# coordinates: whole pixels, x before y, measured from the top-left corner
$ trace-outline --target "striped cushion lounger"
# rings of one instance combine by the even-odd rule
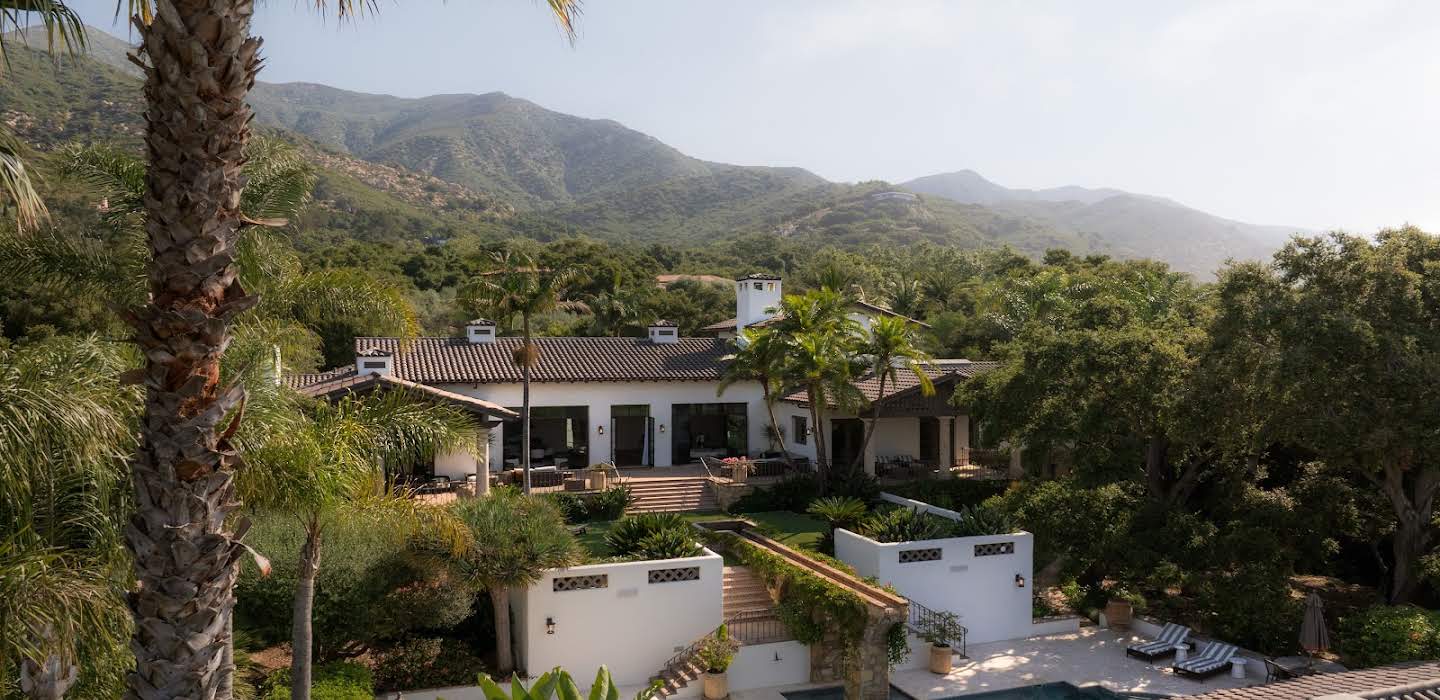
[[[1149,661],[1173,655],[1175,651],[1175,646],[1183,644],[1188,645],[1187,639],[1190,633],[1190,628],[1176,623],[1166,623],[1154,641],[1132,645],[1127,648],[1127,655]]]
[[[1231,660],[1239,650],[1233,645],[1216,642],[1212,642],[1206,646],[1201,653],[1182,662],[1174,664],[1172,668],[1176,674],[1196,680],[1201,680],[1228,671],[1232,665]]]

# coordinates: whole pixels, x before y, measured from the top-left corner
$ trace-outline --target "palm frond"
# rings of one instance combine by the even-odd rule
[[[0,0],[0,62],[8,66],[9,58],[5,35],[13,31],[23,32],[32,26],[31,21],[37,21],[44,31],[47,51],[54,55],[60,50],[73,54],[83,51],[87,45],[83,21],[76,12],[58,0]]]
[[[22,145],[4,126],[0,124],[0,191],[5,197],[0,203],[0,211],[12,210],[19,230],[33,229],[49,215],[45,205],[35,188],[25,163]]]

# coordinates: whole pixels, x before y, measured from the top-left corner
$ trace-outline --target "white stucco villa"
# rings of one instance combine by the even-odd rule
[[[540,363],[532,372],[532,440],[522,448],[518,410],[522,403],[521,373],[510,358],[522,339],[500,336],[493,320],[473,319],[460,337],[364,337],[355,339],[355,364],[320,373],[287,377],[291,386],[312,395],[331,396],[363,384],[392,381],[423,388],[437,397],[455,401],[490,418],[489,438],[471,451],[436,457],[431,474],[456,479],[504,470],[520,463],[523,449],[530,450],[533,465],[571,469],[608,461],[622,467],[669,467],[711,458],[754,456],[776,450],[767,436],[768,417],[758,382],[741,382],[719,390],[724,365],[739,329],[772,323],[783,290],[778,276],[755,274],[736,280],[736,318],[705,328],[713,337],[681,337],[675,324],[660,320],[649,326],[646,337],[535,337]],[[922,397],[914,377],[905,375],[881,397],[874,379],[859,382],[869,401],[879,402],[881,418],[863,462],[867,470],[909,460],[939,467],[970,463],[972,438],[969,416],[948,402],[955,385],[991,368],[992,363],[938,359],[930,371],[938,393]],[[814,459],[814,427],[803,395],[787,396],[776,409],[788,452]],[[827,421],[834,464],[848,464],[855,458],[867,418],[839,414]],[[877,316],[897,313],[858,301],[851,315],[865,327]]]

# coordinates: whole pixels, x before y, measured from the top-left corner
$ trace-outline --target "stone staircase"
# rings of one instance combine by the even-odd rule
[[[628,509],[626,513],[659,512],[711,512],[719,510],[719,505],[705,476],[656,479],[633,479],[626,482],[636,500]]]
[[[744,620],[730,624],[729,630],[732,637],[741,644],[758,643],[778,640],[760,636],[773,635],[783,629],[774,613],[774,603],[762,580],[747,567],[728,567],[723,568],[723,582],[722,615],[725,620]],[[677,655],[675,661],[653,679],[662,682],[657,694],[662,697],[671,697],[702,677],[704,670],[693,658],[699,643]]]

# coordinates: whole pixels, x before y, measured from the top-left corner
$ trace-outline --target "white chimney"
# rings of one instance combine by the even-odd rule
[[[782,299],[782,285],[780,276],[762,273],[755,273],[736,280],[737,299],[736,304],[736,329],[737,333],[745,327],[768,319],[775,315]]]
[[[481,318],[469,320],[465,326],[467,340],[471,343],[489,343],[494,342],[497,334],[497,324],[492,320]]]
[[[648,328],[648,335],[650,340],[657,344],[674,344],[678,342],[678,325],[673,322],[661,319],[650,324]]]
[[[356,352],[356,361],[357,375],[363,377],[372,374],[387,376],[393,374],[393,366],[394,356],[391,352],[375,348],[369,348]]]

